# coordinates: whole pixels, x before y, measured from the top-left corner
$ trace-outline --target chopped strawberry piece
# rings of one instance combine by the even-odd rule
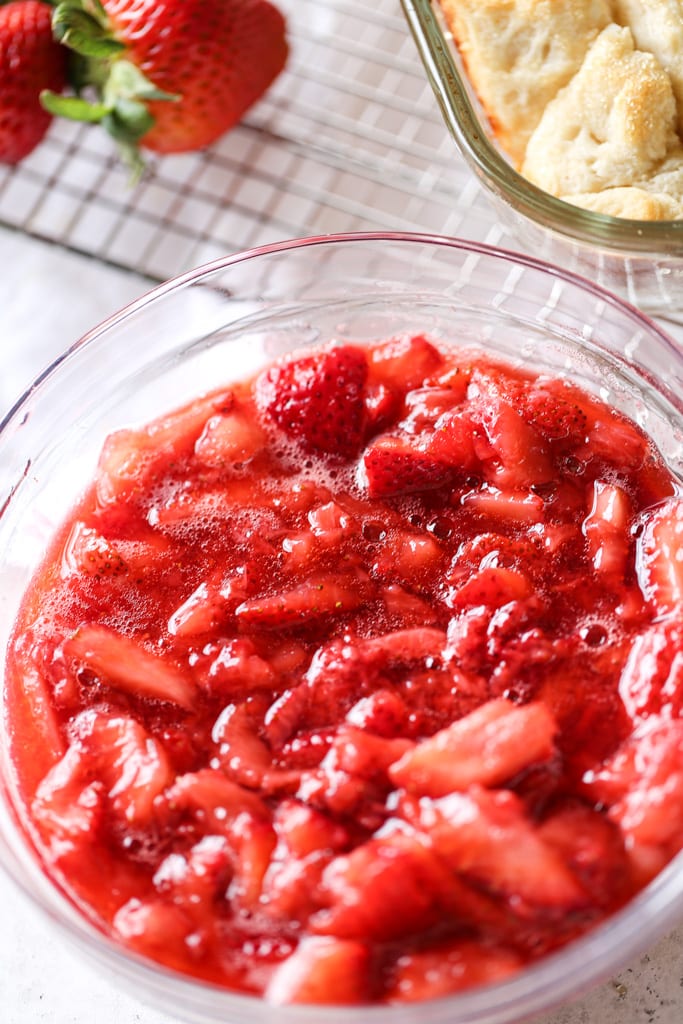
[[[230,391],[198,399],[174,413],[156,420],[142,430],[121,430],[110,435],[103,448],[98,467],[97,492],[100,502],[106,505],[115,501],[125,501],[141,491],[151,478],[164,472],[169,462],[180,460],[191,452],[209,417],[217,411],[231,407],[233,399]]]
[[[136,697],[173,703],[189,711],[195,703],[195,687],[188,675],[169,661],[149,651],[139,643],[105,626],[91,625],[80,627],[63,645],[65,656],[95,675],[103,684],[120,689]]]
[[[456,939],[442,942],[428,949],[419,949],[401,954],[391,969],[390,980],[385,999],[390,1003],[415,1002],[443,997],[455,992],[501,981],[517,972],[523,964],[522,958],[516,951],[488,943],[465,939]]]
[[[154,875],[153,882],[157,893],[171,898],[176,905],[182,906],[189,916],[196,918],[201,910],[203,918],[209,916],[213,902],[224,895],[233,874],[233,859],[231,847],[224,836],[209,835],[204,837],[185,854],[171,853],[161,862]]]
[[[274,792],[294,791],[299,784],[300,772],[278,769],[274,764],[273,755],[266,742],[258,733],[258,727],[261,716],[259,705],[249,701],[236,705],[230,705],[221,712],[212,730],[212,739],[217,746],[216,763],[220,765],[228,777],[248,788],[258,790],[265,795]]]
[[[240,637],[216,647],[212,646],[203,650],[211,659],[205,678],[204,683],[212,695],[219,694],[226,696],[264,689],[271,690],[275,688],[278,680],[278,675],[270,662],[259,655],[253,641],[246,637]]]
[[[429,851],[417,838],[397,831],[393,835],[371,839],[357,847],[349,854],[337,856],[326,868],[322,882],[322,897],[328,905],[311,919],[311,926],[314,931],[343,938],[366,938],[385,941],[399,938],[421,930],[437,921],[439,913],[438,891],[442,876]]]
[[[635,720],[654,714],[678,718],[683,715],[683,639],[680,621],[678,617],[658,621],[634,639],[619,680],[619,694],[630,717]]]
[[[485,483],[482,487],[469,491],[462,496],[461,505],[483,516],[491,517],[499,523],[526,524],[543,523],[544,515],[543,498],[530,491],[502,489]]]
[[[499,567],[487,566],[470,575],[466,580],[455,587],[449,595],[449,603],[452,608],[459,610],[477,606],[486,606],[492,608],[498,608],[510,602],[523,600],[532,597],[535,592],[530,580],[518,570]]]
[[[575,386],[564,380],[540,379],[531,388],[524,402],[524,413],[535,430],[557,450],[568,451],[582,447],[585,443],[588,431],[589,421],[586,409],[586,395],[579,393]]]
[[[190,812],[212,832],[230,836],[232,827],[235,821],[245,816],[269,821],[270,816],[265,803],[258,795],[230,780],[220,771],[208,768],[182,775],[164,793],[164,804],[170,814]]]
[[[256,382],[256,395],[260,410],[289,437],[301,444],[305,450],[339,458],[351,457],[360,449],[365,427],[364,388],[368,370],[366,353],[360,348],[349,345],[340,345],[314,355],[291,358],[264,371]]]
[[[125,945],[142,954],[153,958],[163,954],[166,963],[181,965],[187,958],[187,941],[196,924],[183,908],[160,898],[145,900],[134,898],[120,907],[112,922],[113,931]]]
[[[325,769],[329,766],[352,775],[358,775],[364,778],[386,777],[388,768],[414,746],[411,741],[403,738],[387,738],[375,735],[350,724],[343,724],[339,728],[330,748],[322,764]]]
[[[674,498],[664,502],[644,517],[644,526],[637,542],[636,563],[640,588],[648,604],[659,614],[669,614],[683,602],[683,500]]]
[[[435,458],[452,466],[465,476],[480,470],[481,464],[475,450],[475,426],[467,411],[456,411],[444,414],[434,425],[434,430],[426,446],[427,453]]]
[[[490,891],[505,896],[512,911],[524,914],[536,907],[562,912],[587,906],[586,894],[557,851],[539,835],[536,827],[526,815],[522,802],[510,791],[490,792],[471,787],[468,793],[453,793],[434,801],[424,798],[419,801],[416,819],[412,823],[429,837],[432,849],[456,871],[475,881]]]
[[[437,348],[422,334],[408,337],[399,337],[373,347],[370,354],[369,380],[373,383],[380,382],[403,393],[420,387],[440,370],[444,362],[444,358]]]
[[[93,816],[100,814],[99,804],[103,798],[115,814],[131,825],[146,824],[153,815],[155,800],[171,782],[173,775],[166,753],[161,744],[133,719],[122,716],[110,716],[102,712],[84,711],[74,723],[74,740],[64,756],[46,776],[37,791],[33,810],[42,825],[58,838],[93,826]],[[98,777],[100,793],[89,781],[95,773]]]
[[[201,464],[217,469],[230,468],[242,468],[244,464],[260,453],[266,445],[266,436],[262,428],[242,410],[231,410],[230,412],[215,414],[208,419],[201,434],[194,445],[194,453]]]
[[[265,992],[266,1001],[276,1004],[298,1003],[303,1004],[331,1003],[343,1005],[363,1003],[370,998],[370,951],[364,943],[323,936],[308,936],[301,941],[296,951],[277,968]]]
[[[448,485],[453,479],[454,471],[447,463],[418,448],[413,444],[398,437],[383,435],[375,440],[366,450],[363,457],[363,463],[368,494],[372,498],[382,498],[399,496],[437,489]]]
[[[439,797],[456,790],[465,790],[474,784],[492,787],[512,779],[521,771],[537,763],[549,760],[555,754],[554,739],[556,726],[545,705],[539,703],[517,706],[506,700],[498,699],[489,702],[413,747],[389,768],[389,775],[395,784],[419,795]]]
[[[62,574],[75,572],[99,578],[112,578],[124,575],[128,572],[128,565],[114,545],[94,529],[87,527],[83,522],[76,522],[66,543],[62,560]]]
[[[610,760],[597,771],[587,773],[583,780],[589,793],[609,806],[609,818],[618,824],[629,848],[655,847],[663,851],[656,870],[683,842],[683,762],[680,755],[683,750],[683,720],[658,719],[654,716],[630,737]]]
[[[522,489],[552,481],[556,472],[546,442],[509,400],[500,395],[498,386],[481,374],[472,380],[468,392],[467,414],[482,431],[489,447],[490,455],[485,447],[480,449],[479,454],[484,463],[484,469],[489,481],[504,489]]]
[[[622,489],[616,485],[597,479],[593,484],[592,506],[588,515],[583,522],[582,529],[587,541],[590,555],[595,570],[600,573],[608,573],[624,576],[631,543],[629,532],[631,519],[631,512],[629,499]]]
[[[364,590],[359,579],[345,581],[343,576],[321,576],[312,577],[300,586],[274,595],[249,599],[238,606],[235,613],[239,622],[245,626],[269,629],[285,629],[300,625],[321,617],[342,615],[357,608],[365,602]]]

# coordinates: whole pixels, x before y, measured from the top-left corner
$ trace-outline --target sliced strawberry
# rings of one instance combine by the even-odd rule
[[[478,606],[485,606],[491,608],[498,608],[510,602],[523,600],[532,597],[535,592],[533,586],[527,576],[515,569],[509,569],[501,567],[485,566],[454,587],[448,597],[449,606],[457,611]]]
[[[386,778],[389,767],[413,747],[412,741],[401,738],[387,738],[378,736],[350,724],[342,724],[337,731],[331,746],[323,762],[323,767],[333,767],[352,775],[357,775],[367,779]]]
[[[443,997],[455,992],[501,981],[515,973],[523,966],[523,959],[513,949],[468,939],[456,939],[441,942],[428,948],[401,953],[390,971],[390,981],[385,994],[385,1000],[389,1003],[415,1002]]]
[[[179,776],[164,794],[164,803],[169,813],[190,812],[211,831],[223,835],[230,835],[230,830],[236,819],[243,815],[269,820],[270,816],[265,803],[257,794],[228,779],[223,772],[209,768]]]
[[[82,713],[73,724],[74,740],[64,756],[45,777],[39,787],[33,805],[33,814],[55,839],[75,841],[78,836],[86,838],[101,815],[102,800],[119,817],[131,826],[148,824],[153,814],[154,801],[171,781],[173,774],[166,754],[160,743],[132,718],[89,710]],[[94,776],[99,781],[95,785],[90,781]]]
[[[171,661],[149,651],[138,642],[108,627],[97,625],[84,625],[65,641],[63,648],[65,657],[93,674],[103,683],[141,698],[169,702],[189,711],[194,705],[196,693],[195,687],[188,675]]]
[[[434,457],[452,466],[465,475],[473,473],[480,469],[481,464],[475,449],[475,425],[467,412],[457,410],[445,414],[438,419],[426,447],[427,452]]]
[[[421,387],[427,379],[434,376],[444,364],[444,358],[437,348],[422,334],[408,337],[399,337],[372,347],[370,357],[369,381],[373,383],[382,383],[402,393]]]
[[[135,897],[121,906],[113,918],[112,925],[115,936],[127,946],[139,953],[180,969],[187,959],[187,939],[196,927],[193,918],[180,906],[170,903],[162,898],[142,900]]]
[[[448,485],[454,477],[454,470],[446,463],[421,450],[406,440],[388,435],[383,435],[372,442],[363,455],[363,464],[368,495],[372,498],[386,498],[432,490]]]
[[[216,758],[211,762],[222,767],[226,776],[248,788],[260,791],[263,795],[284,791],[293,792],[297,788],[300,778],[300,772],[281,770],[274,766],[273,755],[267,744],[258,734],[258,726],[262,716],[260,704],[246,701],[238,705],[230,705],[221,712],[212,730],[212,738],[217,747]]]
[[[405,734],[409,728],[409,710],[405,702],[395,690],[381,689],[366,697],[362,698],[347,712],[346,721],[363,730],[390,739]]]
[[[484,463],[484,470],[489,481],[504,489],[523,489],[553,480],[557,474],[545,440],[526,420],[510,399],[501,396],[499,382],[488,379],[483,373],[473,377],[468,392],[467,412],[484,436],[487,443],[477,452]]]
[[[524,525],[542,523],[545,517],[543,500],[540,496],[530,491],[499,488],[485,483],[483,486],[465,493],[461,498],[461,505],[483,516],[491,517],[499,522],[518,523]]]
[[[588,515],[583,521],[582,530],[587,540],[590,557],[596,572],[623,577],[626,567],[631,545],[630,531],[631,515],[630,501],[624,491],[618,485],[595,479],[593,486],[592,505]]]
[[[630,850],[654,847],[663,853],[657,868],[683,845],[683,763],[680,755],[683,750],[683,719],[661,719],[653,716],[632,735],[613,756],[598,771],[585,774],[584,785],[591,796],[607,805],[609,818],[618,824]]]
[[[99,578],[111,578],[125,575],[128,571],[128,565],[114,545],[94,529],[88,527],[82,522],[75,522],[65,546],[62,561],[62,575],[68,575],[73,572]]]
[[[142,430],[121,430],[110,435],[105,442],[98,465],[97,488],[98,497],[103,506],[115,501],[126,501],[139,492],[155,474],[164,472],[169,461],[176,461],[190,454],[209,417],[216,412],[232,406],[233,398],[231,391],[200,398],[167,416],[155,420]]]
[[[578,393],[574,386],[560,379],[544,379],[540,378],[530,389],[523,402],[525,416],[536,431],[557,450],[563,452],[582,447],[585,443],[589,422],[586,410],[586,395]]]
[[[577,801],[572,801],[556,810],[539,825],[539,837],[558,851],[597,906],[608,907],[618,905],[627,894],[629,865],[627,853],[619,829],[603,814]]]
[[[255,390],[260,410],[289,437],[301,444],[305,450],[340,458],[349,458],[356,454],[361,446],[365,423],[364,389],[368,369],[366,353],[362,348],[341,344],[314,355],[291,358],[264,371],[256,381]]]
[[[463,402],[466,394],[466,387],[463,383],[463,387],[444,387],[434,386],[414,389],[408,392],[405,397],[405,415],[399,424],[399,428],[410,434],[417,434],[432,428],[436,425],[451,418],[448,414],[457,406]],[[471,434],[472,426],[471,421],[468,428]]]
[[[522,802],[510,791],[486,791],[472,786],[468,793],[453,793],[434,801],[424,798],[418,803],[417,818],[412,823],[429,837],[433,850],[446,860],[452,869],[483,886],[489,891],[505,897],[511,910],[523,916],[535,907],[562,912],[587,906],[586,894],[557,851],[539,836],[536,826],[527,816]]]
[[[233,858],[231,848],[225,837],[214,835],[203,836],[186,854],[172,853],[162,860],[154,874],[153,883],[157,892],[180,906],[193,918],[201,917],[209,921],[214,902],[223,896],[233,874]]]
[[[246,637],[239,637],[219,645],[209,645],[209,649],[204,648],[202,653],[210,659],[203,683],[211,693],[226,696],[254,691],[274,689],[278,681],[278,675],[268,660],[260,656],[252,640]]]
[[[266,444],[266,436],[262,428],[242,410],[233,410],[226,413],[215,414],[208,419],[200,436],[193,447],[198,461],[204,465],[217,469],[230,468],[240,468],[263,450]]]
[[[683,633],[678,616],[657,622],[636,637],[632,644],[619,681],[619,694],[630,717],[635,720],[654,714],[677,718],[683,715]]]
[[[316,932],[349,939],[393,940],[409,935],[433,924],[439,917],[438,893],[442,876],[431,853],[417,837],[397,831],[392,835],[368,840],[348,854],[335,857],[325,870],[322,883],[322,897],[328,905],[311,919],[311,928]]]
[[[636,558],[639,585],[648,604],[658,614],[668,614],[683,603],[683,502],[680,498],[671,498],[644,516],[644,526],[637,541]]]
[[[296,951],[275,970],[264,996],[268,1002],[275,1004],[295,1003],[300,1004],[332,1003],[342,1005],[365,1003],[370,999],[370,949],[361,941],[345,940],[324,936],[306,936],[299,944]]]
[[[360,581],[349,577],[320,575],[314,576],[296,588],[273,595],[250,599],[241,603],[235,613],[239,622],[248,627],[271,629],[291,628],[321,617],[342,615],[361,606],[365,602],[364,588],[359,585]]]
[[[538,762],[548,761],[555,753],[554,738],[556,727],[551,715],[542,703],[517,706],[506,700],[498,699],[489,702],[413,747],[388,768],[390,777],[396,785],[419,795],[439,797],[455,790],[467,790],[473,783],[489,787],[497,786]]]

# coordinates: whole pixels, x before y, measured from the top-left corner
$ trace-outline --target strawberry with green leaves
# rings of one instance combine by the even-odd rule
[[[39,97],[42,90],[49,89],[56,93],[60,92],[65,83],[65,55],[63,50],[53,39],[51,24],[52,9],[48,4],[34,0],[16,0],[0,7],[0,163],[16,164],[31,153],[44,137],[52,119],[50,113],[41,106]]]
[[[42,101],[50,112],[82,121],[102,123],[114,137],[130,163],[139,168],[138,146],[161,153],[185,152],[206,147],[234,126],[264,93],[284,67],[288,53],[284,17],[268,0],[62,0],[55,9],[53,20],[55,37],[75,52],[73,82],[77,95],[61,97],[47,91]]]

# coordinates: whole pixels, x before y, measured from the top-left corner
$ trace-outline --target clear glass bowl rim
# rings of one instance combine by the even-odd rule
[[[538,188],[516,171],[505,159],[491,141],[473,105],[467,85],[454,58],[450,43],[444,33],[440,19],[435,10],[438,0],[401,0],[403,10],[446,124],[463,154],[488,189],[531,220],[572,240],[626,254],[650,254],[658,256],[683,256],[683,221],[639,221],[602,214],[571,205]]]
[[[167,1010],[174,1006],[191,1021],[255,1024],[306,1024],[348,1024],[351,1012],[380,1024],[416,1024],[418,1017],[423,1024],[508,1024],[553,1008],[600,982],[652,945],[683,918],[683,854],[674,860],[628,905],[594,930],[504,982],[425,1002],[376,1006],[272,1006],[259,997],[243,995],[178,974],[124,949],[90,924],[85,916],[51,905],[27,883],[11,849],[0,834],[0,866],[35,907],[50,918],[86,955],[112,973],[128,978],[137,994],[157,994]],[[657,324],[635,307],[590,281],[530,256],[471,241],[430,234],[403,232],[357,232],[305,237],[268,244],[214,260],[155,287],[86,333],[43,371],[0,423],[0,435],[22,416],[23,407],[78,349],[102,339],[145,307],[162,301],[169,294],[199,283],[232,266],[274,254],[311,247],[375,243],[438,246],[522,266],[556,278],[615,307],[638,328],[656,336],[671,352],[672,358],[683,364],[683,351]]]

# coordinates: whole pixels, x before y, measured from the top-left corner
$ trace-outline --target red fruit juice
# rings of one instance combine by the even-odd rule
[[[24,600],[9,652],[6,713],[22,821],[47,873],[98,927],[128,948],[186,974],[278,1002],[382,1003],[430,998],[504,978],[592,928],[638,892],[683,847],[683,504],[678,483],[637,425],[569,382],[514,369],[476,351],[453,352],[417,335],[363,348],[341,344],[290,356],[249,381],[207,396],[143,428],[115,433],[104,444],[95,480],[60,532]]]

